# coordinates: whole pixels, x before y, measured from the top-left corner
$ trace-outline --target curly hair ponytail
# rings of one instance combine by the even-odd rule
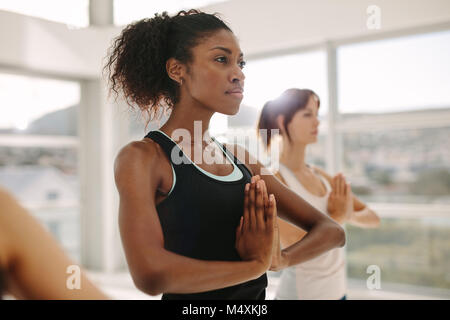
[[[133,108],[138,107],[141,111],[149,113],[149,122],[153,120],[161,104],[172,109],[179,99],[179,84],[169,77],[166,71],[166,61],[172,57],[186,64],[192,61],[191,49],[198,44],[201,38],[221,29],[232,31],[225,23],[214,14],[208,14],[193,9],[188,11],[181,11],[171,18],[166,11],[151,18],[143,19],[132,23],[125,27],[121,33],[114,41],[108,52],[108,60],[103,70],[109,73],[109,81],[111,85],[111,90],[117,97],[122,90],[126,103]]]

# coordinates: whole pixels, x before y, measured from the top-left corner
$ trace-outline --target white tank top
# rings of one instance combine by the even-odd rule
[[[280,300],[333,300],[342,298],[346,293],[346,273],[345,248],[335,248],[324,253],[317,257],[297,265],[283,269],[275,299]],[[280,163],[279,166],[279,172],[287,184],[290,189],[298,194],[306,201],[318,210],[327,214],[327,203],[331,188],[330,184],[323,176],[316,172],[316,173],[325,185],[327,190],[325,196],[321,197],[314,195],[308,191],[304,187],[290,169]]]

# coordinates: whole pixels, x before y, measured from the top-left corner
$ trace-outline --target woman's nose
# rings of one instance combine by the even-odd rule
[[[317,126],[320,124],[320,121],[318,117],[316,115],[315,119],[315,122]]]
[[[232,82],[238,81],[243,82],[245,79],[245,75],[242,70],[239,66],[236,66],[233,70],[232,78]],[[241,85],[243,85],[242,83]]]

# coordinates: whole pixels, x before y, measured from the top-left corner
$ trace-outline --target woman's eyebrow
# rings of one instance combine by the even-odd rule
[[[232,54],[232,51],[229,49],[224,47],[218,46],[215,47],[210,49],[210,51],[216,49],[222,50],[228,53],[228,54]],[[239,56],[240,57],[244,56],[243,55],[242,51]]]

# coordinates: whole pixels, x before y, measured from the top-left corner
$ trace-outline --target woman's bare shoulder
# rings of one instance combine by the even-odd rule
[[[7,190],[0,187],[0,203],[2,204],[6,203],[10,203],[14,200],[13,197]],[[4,210],[0,210],[1,213]]]
[[[153,173],[153,177],[158,172],[157,168],[162,156],[162,149],[157,143],[150,139],[146,138],[138,141],[133,141],[121,148],[116,157],[114,164],[114,171],[116,179],[121,177],[123,175],[145,174],[147,171],[149,174]]]
[[[116,162],[126,162],[155,161],[159,155],[160,151],[160,147],[157,143],[150,139],[144,138],[145,139],[130,142],[121,148],[118,153],[116,158]]]
[[[8,237],[10,228],[10,221],[14,216],[14,212],[11,212],[11,208],[14,208],[16,204],[15,200],[11,194],[6,190],[0,187],[0,207],[2,208],[0,211],[0,273],[2,269],[4,271],[8,268],[10,259],[10,242]]]
[[[317,173],[321,175],[325,178],[331,183],[332,179],[332,177],[323,169],[317,166],[311,165],[311,168]]]

